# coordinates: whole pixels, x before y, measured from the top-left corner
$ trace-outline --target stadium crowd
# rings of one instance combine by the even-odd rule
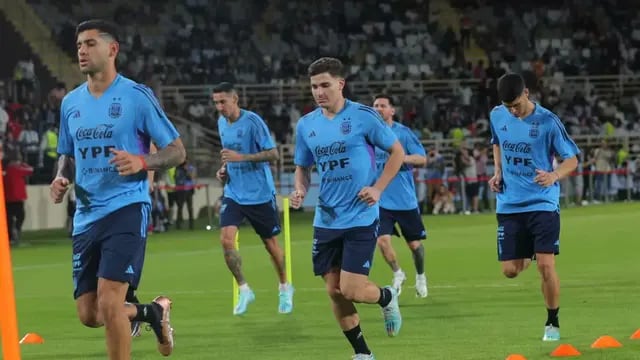
[[[489,137],[488,112],[497,101],[496,79],[506,71],[518,71],[525,75],[534,99],[559,114],[571,135],[621,135],[640,132],[640,94],[631,93],[603,98],[595,95],[589,87],[576,91],[563,91],[563,77],[578,75],[630,75],[640,73],[640,12],[637,3],[626,1],[569,0],[532,5],[527,1],[507,5],[484,1],[451,1],[461,14],[459,29],[443,27],[429,1],[373,0],[334,2],[312,1],[300,2],[241,0],[231,2],[198,0],[158,0],[152,5],[143,1],[72,1],[28,0],[52,30],[52,34],[62,48],[75,58],[74,28],[78,21],[109,12],[123,31],[118,66],[123,74],[143,83],[168,85],[209,84],[225,81],[240,83],[290,83],[306,79],[306,66],[320,54],[340,54],[350,70],[348,81],[420,79],[476,79],[477,85],[463,85],[450,94],[408,92],[396,100],[399,120],[411,127],[424,139]],[[47,183],[50,179],[54,162],[60,101],[72,84],[57,84],[42,101],[32,102],[33,96],[10,99],[0,86],[0,133],[5,149],[19,149],[27,163],[36,168],[30,183]],[[252,103],[248,106],[264,116],[278,144],[290,144],[298,117],[314,109],[311,102],[288,103],[274,100]],[[640,153],[638,148],[607,148],[604,152],[595,147],[585,151],[584,166],[594,170],[626,167],[638,160],[628,155]],[[209,103],[189,102],[178,98],[164,103],[167,113],[181,115],[205,127],[215,128],[215,110]],[[14,80],[28,90],[33,75],[28,62],[20,62],[16,67]],[[464,55],[474,43],[486,52],[488,61],[469,62]],[[486,174],[486,164],[482,161],[486,148],[477,148],[472,157],[478,164],[477,174]],[[436,160],[422,177],[426,179],[445,175]],[[454,166],[456,174],[466,172],[461,166]],[[428,149],[436,158],[438,149]],[[356,99],[367,103],[371,99]]]

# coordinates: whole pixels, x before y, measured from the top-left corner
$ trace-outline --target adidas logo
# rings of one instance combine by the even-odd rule
[[[127,274],[134,274],[134,271],[131,265],[130,264],[125,272]]]
[[[312,131],[309,135],[308,137],[311,138],[311,137],[315,137],[316,135],[315,131],[313,129]]]
[[[507,130],[507,126],[506,125],[504,126],[499,130],[504,131],[506,132]]]
[[[370,261],[367,260],[363,265],[363,268],[369,269],[370,267]]]

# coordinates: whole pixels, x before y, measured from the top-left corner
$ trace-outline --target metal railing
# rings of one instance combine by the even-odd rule
[[[393,96],[412,94],[418,95],[435,94],[454,95],[461,86],[477,86],[480,81],[476,79],[461,79],[459,80],[405,80],[371,81],[364,82],[356,81],[347,83],[353,98],[369,97],[374,93],[383,90]],[[596,75],[592,76],[570,76],[562,78],[546,77],[541,80],[546,87],[556,83],[563,89],[572,93],[591,89],[591,95],[608,98],[625,94],[634,94],[640,92],[640,75]],[[278,101],[286,103],[291,103],[311,100],[310,90],[307,81],[284,84],[236,84],[242,105],[245,106],[252,102],[263,102]],[[160,97],[162,101],[175,101],[178,99],[187,103],[195,101],[209,102],[213,84],[207,85],[165,85],[160,87]]]

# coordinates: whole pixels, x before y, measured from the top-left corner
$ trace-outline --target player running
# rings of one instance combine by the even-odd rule
[[[404,162],[398,173],[382,194],[380,200],[380,227],[377,244],[385,260],[394,273],[392,285],[400,295],[406,275],[399,266],[391,240],[392,235],[400,236],[396,229],[395,224],[399,225],[403,237],[412,253],[416,274],[415,288],[417,296],[423,298],[428,297],[427,280],[424,269],[425,251],[421,240],[426,239],[426,231],[420,214],[413,175],[414,166],[425,167],[427,160],[425,150],[412,130],[393,120],[395,110],[392,98],[388,95],[380,94],[375,97],[374,107],[386,123],[397,136],[405,151]],[[378,171],[382,172],[389,156],[388,152],[376,147],[376,162]]]
[[[524,80],[519,74],[507,73],[498,80],[498,94],[502,104],[493,109],[490,116],[495,172],[489,183],[492,191],[497,192],[497,244],[498,258],[502,265],[502,273],[509,278],[514,278],[528,266],[534,256],[542,282],[542,291],[547,311],[543,341],[556,341],[560,339],[558,314],[560,286],[555,266],[555,255],[559,255],[560,216],[559,197],[560,189],[558,181],[576,170],[579,149],[567,133],[559,118],[549,110],[529,100]],[[553,171],[552,159],[557,156],[563,159],[559,166]]]

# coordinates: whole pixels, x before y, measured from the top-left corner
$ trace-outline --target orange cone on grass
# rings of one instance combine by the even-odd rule
[[[44,343],[44,339],[38,334],[34,333],[28,333],[20,340],[20,344],[40,344]]]
[[[635,340],[640,340],[640,329],[636,330],[630,337],[630,339]]]
[[[622,344],[614,338],[610,336],[602,336],[595,340],[595,341],[591,346],[591,348],[597,349],[614,348],[622,347]]]
[[[511,354],[504,360],[527,360],[523,355],[519,354]]]
[[[576,349],[576,348],[569,344],[563,344],[559,346],[551,353],[551,356],[556,357],[567,357],[578,356],[582,354]]]

